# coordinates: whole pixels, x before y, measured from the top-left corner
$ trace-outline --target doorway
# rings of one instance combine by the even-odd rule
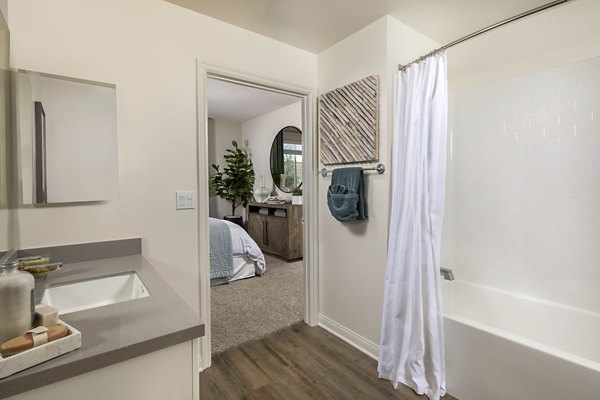
[[[303,205],[299,221],[304,251],[301,267],[303,298],[303,322],[313,326],[317,323],[317,308],[316,205],[316,141],[314,135],[314,119],[315,93],[309,89],[301,88],[200,64],[198,70],[198,199],[199,234],[200,288],[200,305],[201,315],[206,325],[206,335],[201,339],[200,354],[200,369],[210,367],[212,350],[210,268],[209,255],[210,251],[208,219],[211,212],[208,201],[201,201],[210,197],[209,182],[209,140],[210,126],[207,98],[209,87],[212,83],[231,84],[247,88],[257,89],[286,96],[298,103],[300,129],[302,133],[303,156],[294,158],[294,165],[298,168],[298,161],[302,160],[301,169],[292,179],[287,179],[283,182],[292,182],[302,176]],[[272,180],[278,186],[275,190],[280,197],[284,197],[275,176],[268,170],[268,177],[264,168],[268,163],[268,155],[265,146],[254,146],[249,146],[250,156],[260,164],[262,169],[256,175],[257,184],[264,180],[268,185]],[[262,208],[272,207],[248,207],[245,220],[257,217]],[[281,261],[281,254],[274,254],[280,258],[272,260]],[[240,147],[249,145],[245,143],[239,143]],[[275,213],[274,209],[266,212]],[[262,278],[249,278],[253,280]]]

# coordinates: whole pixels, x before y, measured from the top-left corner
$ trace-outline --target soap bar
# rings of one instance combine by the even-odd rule
[[[58,312],[55,308],[48,306],[44,304],[38,304],[35,308],[35,315],[36,325],[40,326],[44,326],[50,328],[58,324],[58,316],[59,318]]]
[[[33,334],[31,333],[27,333],[23,335],[10,340],[4,343],[0,347],[0,353],[4,356],[8,356],[16,354],[25,350],[33,348],[34,343]],[[47,335],[47,343],[61,338],[67,335],[68,331],[67,327],[63,325],[58,325],[48,329],[46,333]]]
[[[43,256],[32,256],[19,259],[19,264],[21,269],[30,266],[48,264],[50,261],[50,256],[45,255]]]

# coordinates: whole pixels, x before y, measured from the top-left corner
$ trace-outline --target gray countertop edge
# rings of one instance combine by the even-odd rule
[[[80,311],[61,316],[60,319],[82,332],[82,347],[78,349],[19,372],[10,376],[0,379],[0,400],[8,397],[73,377],[198,338],[205,334],[205,325],[196,313],[185,303],[147,260],[140,254],[65,264],[61,270],[48,274],[47,280],[36,280],[36,303],[40,300],[47,287],[130,272],[136,272],[150,293],[148,297]]]

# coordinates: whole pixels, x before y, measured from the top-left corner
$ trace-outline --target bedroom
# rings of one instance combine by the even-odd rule
[[[248,341],[259,338],[303,320],[304,299],[302,249],[303,240],[301,195],[302,183],[302,110],[299,98],[260,87],[255,87],[211,77],[207,82],[208,161],[211,187],[208,200],[209,208],[211,259],[211,342],[213,355]],[[235,149],[244,164],[228,164],[226,158]],[[244,188],[232,188],[234,182],[248,181]],[[229,174],[223,174],[222,180],[216,181],[215,176],[229,167]],[[232,182],[228,187],[225,181],[229,176]],[[239,147],[237,151],[232,142]]]

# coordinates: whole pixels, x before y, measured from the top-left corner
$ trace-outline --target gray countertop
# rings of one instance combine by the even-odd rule
[[[65,264],[60,271],[49,273],[47,280],[36,280],[36,302],[39,302],[46,286],[135,271],[148,289],[150,296],[138,299],[72,313],[59,317],[64,321],[80,331],[82,335],[82,344],[81,348],[0,380],[0,399],[85,373],[203,336],[205,331],[203,322],[162,278],[152,266],[140,254],[121,257]]]

